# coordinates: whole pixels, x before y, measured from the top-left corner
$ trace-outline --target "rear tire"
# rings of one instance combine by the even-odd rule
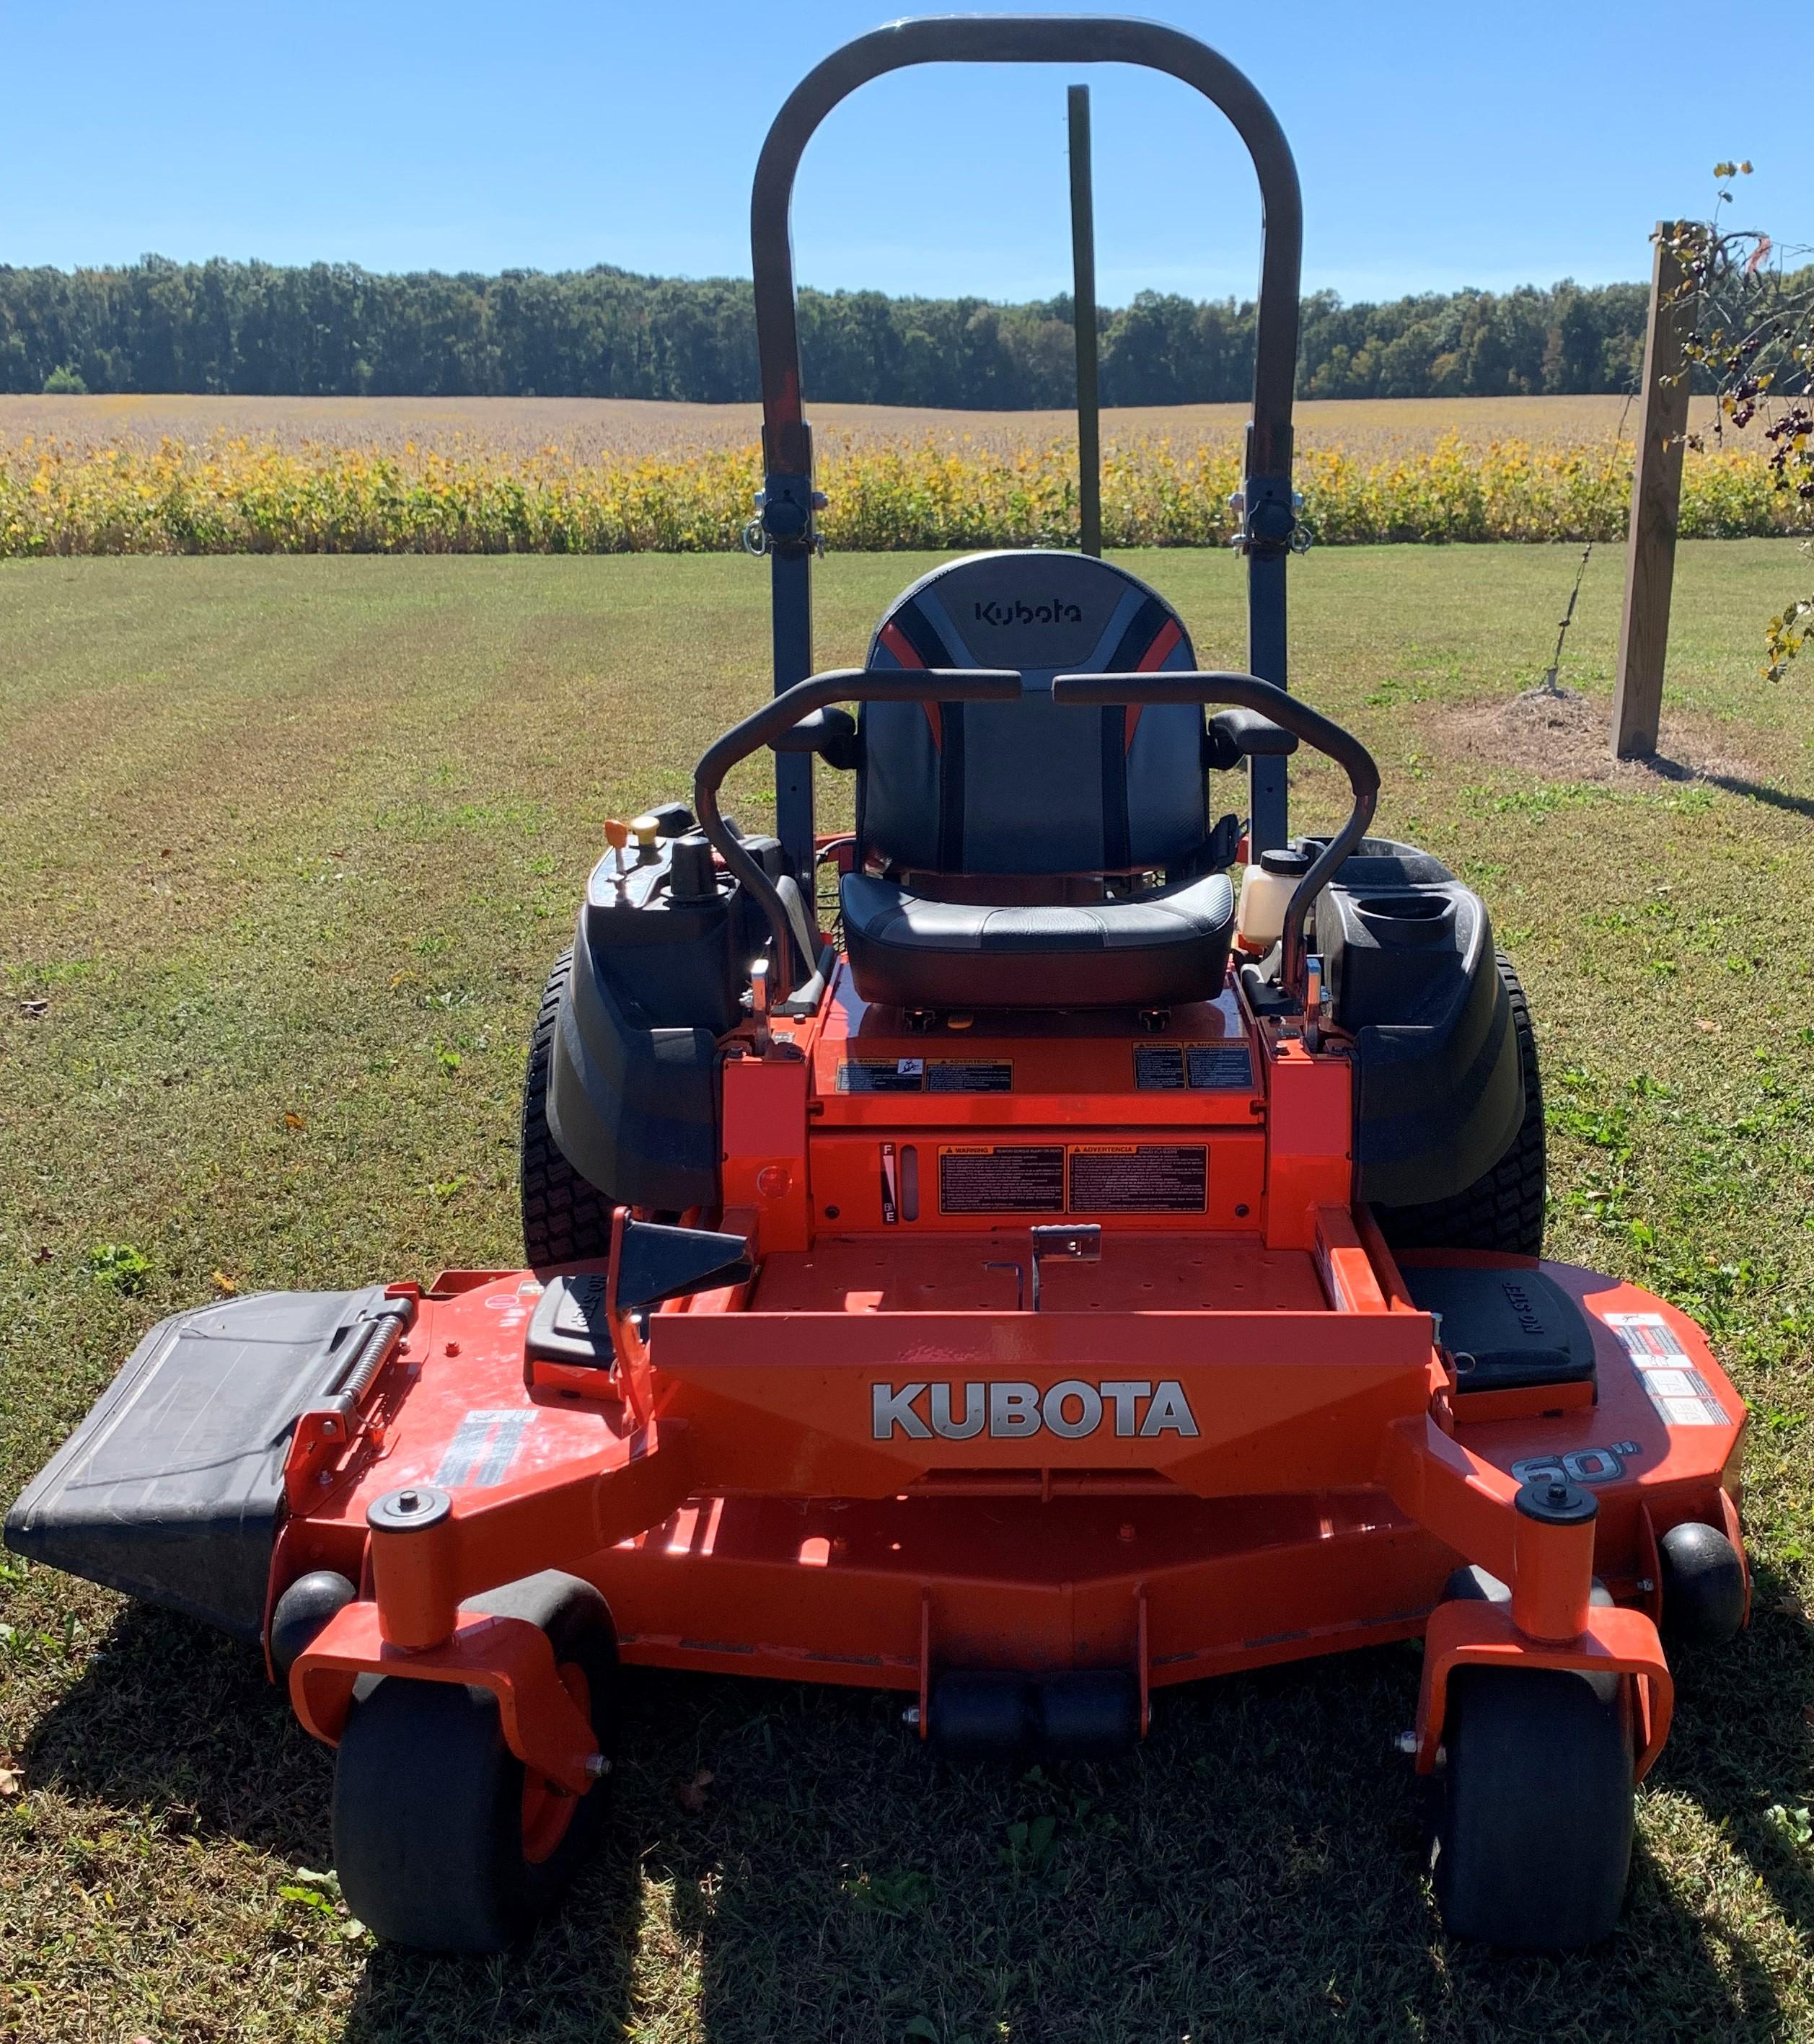
[[[1565,1670],[1461,1667],[1450,1678],[1434,1872],[1435,1893],[1445,1927],[1452,1936],[1497,1946],[1543,1951],[1574,1950],[1594,1944],[1611,1933],[1620,1911],[1629,1874],[1633,1827],[1633,1760],[1625,1683],[1604,1700],[1582,1677]]]
[[[558,959],[548,978],[531,1038],[525,1083],[521,1138],[521,1201],[525,1262],[532,1268],[559,1266],[609,1255],[612,1201],[575,1170],[555,1141],[546,1118],[549,1066],[560,1005],[572,974],[571,949]]]
[[[425,1951],[495,1952],[514,1942],[554,1907],[596,1836],[606,1812],[609,1779],[573,1797],[530,1773],[504,1742],[495,1696],[483,1689],[394,1676],[383,1680],[352,1709],[337,1751],[332,1815],[334,1861],[348,1910],[382,1939]],[[548,1632],[565,1686],[586,1704],[601,1752],[613,1753],[617,1715],[616,1637],[602,1597],[584,1581],[551,1570],[469,1601],[468,1608],[531,1619]]]
[[[1537,1049],[1526,997],[1516,973],[1503,954],[1497,954],[1497,969],[1508,999],[1524,1089],[1524,1112],[1517,1134],[1501,1159],[1474,1183],[1446,1199],[1397,1208],[1375,1206],[1374,1214],[1388,1243],[1395,1249],[1471,1249],[1540,1257],[1545,1219],[1546,1151],[1543,1107]]]

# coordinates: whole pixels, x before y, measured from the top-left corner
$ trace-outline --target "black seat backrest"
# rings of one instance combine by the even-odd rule
[[[911,587],[886,613],[870,645],[870,664],[884,667],[1018,668],[1024,677],[1019,701],[963,704],[867,703],[861,712],[864,749],[856,812],[860,854],[897,868],[921,872],[1051,875],[1176,865],[1201,849],[1208,832],[1201,709],[1195,705],[1109,706],[1099,710],[1054,705],[1050,685],[1057,673],[1193,669],[1195,657],[1181,620],[1166,602],[1133,576],[1094,557],[1058,551],[1024,550],[975,555],[937,569]]]

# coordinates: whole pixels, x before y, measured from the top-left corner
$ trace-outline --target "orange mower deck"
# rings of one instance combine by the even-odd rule
[[[352,1675],[448,1642],[463,1596],[529,1572],[552,1550],[605,1595],[625,1662],[894,1689],[914,1696],[929,1735],[933,1680],[943,1667],[1132,1668],[1147,1692],[1178,1681],[1424,1633],[1451,1573],[1471,1561],[1510,1585],[1513,1629],[1567,1666],[1617,1654],[1645,1686],[1654,1744],[1666,1726],[1670,1683],[1656,1632],[1658,1534],[1687,1519],[1735,1529],[1742,1405],[1691,1321],[1645,1292],[1560,1264],[1540,1266],[1592,1324],[1598,1393],[1464,1393],[1378,1232],[1339,1201],[1346,1156],[1282,1154],[1276,1117],[1320,1100],[1324,1127],[1345,1128],[1347,1060],[1252,1021],[1234,992],[1155,1033],[1005,1038],[946,1028],[913,1039],[916,1058],[1028,1063],[1081,1046],[1097,1091],[1015,1094],[997,1123],[990,1094],[852,1095],[840,1070],[904,1041],[836,982],[818,1018],[726,1070],[727,1108],[801,1131],[744,1158],[753,1281],[672,1301],[617,1334],[619,1360],[607,1379],[525,1354],[542,1281],[532,1273],[448,1273],[427,1292],[345,1450],[298,1473],[272,1585],[328,1568],[367,1582],[376,1607],[351,1605],[296,1663],[291,1689],[306,1722],[330,1737]],[[1099,1262],[1047,1262],[1039,1312],[1029,1311],[1028,1224],[929,1210],[903,1218],[900,1182],[917,1151],[930,1189],[944,1158],[1061,1150],[1067,1172],[1165,1151],[1165,1184],[1182,1133],[1208,1153],[1209,1193],[1193,1214],[1143,1212],[1104,1222]],[[1197,1043],[1250,1055],[1253,1085],[1217,1093],[1209,1127],[1178,1115],[1191,1095],[1139,1092],[1135,1066]],[[1516,1509],[1520,1488],[1555,1474],[1592,1489],[1599,1514],[1587,1527],[1545,1526]],[[367,1535],[371,1506],[412,1485],[447,1493],[448,1516],[422,1530]],[[1699,1386],[1686,1424],[1666,1416],[1678,1376]],[[1589,1611],[1595,1577],[1624,1609]],[[1023,1167],[1043,1186],[1059,1166],[1043,1155]],[[1527,1265],[1501,1257],[1508,1286]]]

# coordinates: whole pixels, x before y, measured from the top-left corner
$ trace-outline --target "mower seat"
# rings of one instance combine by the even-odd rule
[[[894,882],[859,873],[847,876],[840,889],[847,947],[858,990],[866,1000],[907,1006],[1147,1007],[1211,997],[1221,988],[1234,925],[1235,895],[1227,875],[1216,872],[1140,895],[1082,904],[1001,905],[925,898]]]
[[[1234,894],[1222,870],[1234,851],[1232,819],[1212,832],[1207,806],[1204,713],[1199,705],[1109,705],[1096,710],[1053,703],[1051,683],[1058,673],[1191,670],[1195,656],[1181,620],[1161,597],[1125,571],[1093,557],[1047,549],[976,555],[938,569],[906,591],[881,621],[868,661],[880,668],[1017,668],[1023,694],[1006,702],[865,703],[859,729],[856,859],[840,889],[845,945],[855,989],[865,1000],[911,1006],[1157,1006],[1213,997],[1221,989],[1234,924]],[[1156,873],[1164,883],[1143,886],[1138,876]]]

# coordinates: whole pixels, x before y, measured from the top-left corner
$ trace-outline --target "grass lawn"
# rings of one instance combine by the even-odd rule
[[[1762,625],[1801,565],[1781,542],[1685,549],[1662,770],[1608,770],[1601,755],[1620,573],[1615,549],[1594,563],[1565,674],[1590,701],[1554,726],[1507,705],[1541,673],[1574,566],[1569,549],[1328,550],[1293,569],[1297,683],[1374,747],[1386,777],[1380,828],[1427,843],[1481,889],[1532,994],[1551,1102],[1554,1249],[1657,1287],[1702,1316],[1754,1410],[1747,1519],[1759,1580],[1754,1626],[1732,1651],[1684,1664],[1675,1736],[1640,1799],[1640,1847],[1627,1919],[1607,1948],[1567,1963],[1501,1960],[1446,1943],[1416,1875],[1417,1796],[1391,1739],[1412,1717],[1417,1660],[1400,1647],[1161,1694],[1152,1739],[1128,1764],[1020,1776],[930,1769],[898,1726],[897,1700],[700,1678],[636,1676],[613,1838],[563,1915],[518,1957],[460,1965],[376,1949],[298,1869],[327,1867],[329,1754],[302,1734],[248,1650],[50,1573],[0,1562],[0,2038],[199,2039],[969,2039],[1814,2038],[1814,1800],[1810,1333],[1814,1328],[1814,732],[1801,691],[1757,682]],[[9,1499],[77,1420],[149,1321],[215,1289],[346,1284],[515,1259],[515,1111],[525,1034],[606,816],[684,793],[703,743],[765,689],[766,575],[741,557],[601,559],[85,559],[0,570],[0,1497]],[[1170,552],[1133,562],[1182,605],[1205,664],[1240,664],[1241,587],[1231,557]],[[819,578],[821,661],[854,661],[882,605],[924,560],[833,557]],[[1300,816],[1333,815],[1333,782],[1309,776]]]

